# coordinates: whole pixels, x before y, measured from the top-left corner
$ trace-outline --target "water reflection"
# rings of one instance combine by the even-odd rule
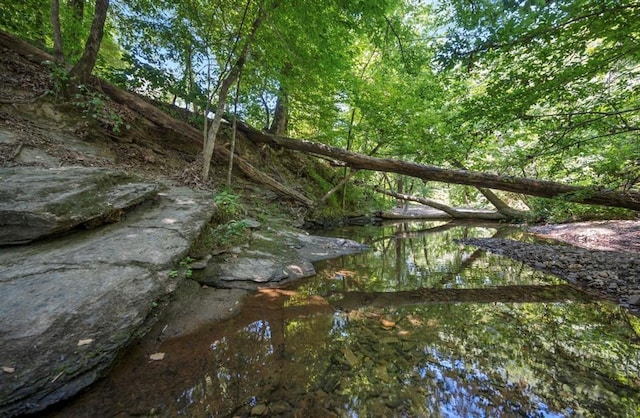
[[[345,228],[331,232],[342,236],[346,236],[372,246],[371,252],[337,260],[329,260],[319,264],[320,269],[324,268],[324,274],[335,273],[334,282],[325,282],[336,290],[391,291],[424,288],[468,288],[505,285],[561,283],[541,273],[524,267],[521,263],[515,263],[506,258],[487,255],[484,250],[461,246],[454,239],[515,236],[522,239],[525,235],[517,228],[505,226],[498,227],[494,224],[466,224],[438,221],[436,222],[396,223],[376,228]],[[354,268],[339,268],[347,263]]]
[[[288,289],[264,289],[254,297],[242,314],[220,325],[203,329],[192,335],[162,342],[156,349],[167,353],[164,361],[148,364],[144,349],[134,352],[99,386],[67,409],[64,416],[100,411],[109,416],[120,412],[166,416],[415,416],[472,417],[497,416],[637,416],[640,412],[640,342],[633,328],[640,329],[637,319],[618,307],[605,302],[590,300],[555,278],[533,271],[519,263],[454,244],[453,238],[522,234],[488,225],[473,226],[425,223],[339,231],[334,233],[371,244],[373,252],[325,262],[319,275]]]

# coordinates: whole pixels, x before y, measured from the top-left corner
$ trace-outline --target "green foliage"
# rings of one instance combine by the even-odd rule
[[[193,273],[191,267],[191,263],[195,260],[188,256],[179,262],[180,269],[174,269],[169,272],[169,277],[173,278],[177,278],[180,274],[181,271],[184,276],[184,278],[188,279],[192,277]]]
[[[57,100],[63,100],[71,105],[79,111],[85,119],[97,122],[108,129],[115,133],[120,133],[123,127],[129,129],[130,127],[118,113],[114,110],[108,97],[103,93],[92,90],[83,85],[77,85],[75,80],[64,67],[56,63],[48,61],[44,63],[50,68],[50,87],[46,93],[52,96]],[[70,92],[72,92],[71,97],[68,97]]]
[[[193,272],[191,268],[191,263],[195,260],[187,255],[179,264],[180,266],[184,271],[185,278],[190,279],[193,273]]]
[[[71,81],[71,77],[68,71],[63,66],[51,61],[46,61],[42,63],[49,68],[50,72],[50,87],[46,93],[52,96],[56,99],[60,98],[64,93],[68,87]]]
[[[225,188],[218,192],[214,197],[214,201],[216,208],[215,217],[221,222],[228,222],[234,220],[243,213],[244,209],[240,201],[241,200],[241,196],[233,192],[233,189]]]
[[[205,240],[205,246],[212,248],[224,248],[239,244],[244,240],[246,233],[249,230],[248,223],[244,220],[237,221],[233,220],[226,223],[220,224],[213,228],[211,228],[208,236]]]
[[[535,177],[543,177],[576,184],[628,188],[637,183],[637,176],[625,168],[634,163],[640,156],[638,141],[629,141],[640,119],[637,81],[640,77],[640,56],[635,39],[640,30],[640,9],[629,1],[616,2],[604,7],[601,1],[575,0],[561,3],[529,1],[516,4],[509,2],[475,2],[471,8],[466,2],[454,1],[441,5],[441,16],[448,19],[445,40],[437,52],[442,68],[468,85],[468,89],[449,124],[458,127],[458,132],[451,135],[457,141],[468,144],[470,152],[467,167]]]
[[[239,101],[240,116],[260,129],[272,121],[277,98],[287,99],[289,137],[307,137],[357,152],[449,167],[462,165],[469,169],[558,181],[587,187],[603,187],[624,191],[636,189],[640,183],[640,141],[636,140],[640,117],[640,8],[631,0],[604,3],[597,0],[572,0],[560,3],[531,0],[519,2],[474,1],[424,2],[389,0],[348,2],[335,0],[279,2],[146,0],[112,3],[96,73],[147,96],[194,111],[200,116],[192,121],[201,125],[204,108],[213,109],[220,82],[246,50]],[[43,0],[3,1],[0,27],[47,48],[51,48],[50,2]],[[92,2],[61,2],[60,14],[66,59],[72,65],[79,57],[91,23]],[[116,132],[124,126],[124,120],[106,104],[104,96],[84,92],[69,98],[89,120],[95,120]],[[363,188],[349,187],[329,200],[326,209],[332,212],[358,206],[357,199],[371,200]],[[241,205],[223,192],[219,206],[222,223],[238,217]],[[335,173],[309,173],[318,188],[311,191],[314,196],[333,187]],[[65,69],[52,67],[53,95],[59,94],[69,82]],[[452,188],[451,201],[474,204],[482,200],[478,193]],[[373,184],[379,180],[373,176],[361,178]]]
[[[129,129],[130,127],[122,118],[119,114],[115,112],[109,104],[109,99],[102,93],[87,89],[84,85],[80,85],[78,93],[74,94],[71,103],[83,113],[83,117],[96,121],[115,133],[119,133],[122,127]]]
[[[543,198],[533,197],[526,200],[531,210],[531,217],[533,221],[541,221],[553,223],[558,223],[584,221],[591,220],[622,219],[633,219],[635,216],[635,212],[627,209],[580,204],[573,203],[562,198],[547,199]]]
[[[24,39],[35,43],[41,47],[47,46],[51,43],[50,4],[50,0],[25,0],[17,1],[3,0],[0,7],[2,11],[0,14],[0,29],[4,30],[17,35]]]

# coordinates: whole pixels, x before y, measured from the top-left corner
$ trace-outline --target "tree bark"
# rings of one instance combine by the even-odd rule
[[[342,178],[338,184],[336,185],[330,190],[320,199],[318,203],[319,205],[323,204],[334,194],[343,186],[355,175],[357,174],[358,170],[351,170],[351,172]]]
[[[103,36],[104,28],[109,4],[109,0],[96,0],[94,16],[89,36],[86,42],[83,54],[81,58],[71,70],[71,75],[75,76],[81,83],[88,84],[92,72],[95,65]]]
[[[480,192],[496,209],[498,213],[503,214],[506,218],[515,219],[523,219],[527,217],[528,211],[523,211],[515,209],[506,204],[503,200],[490,190],[491,189],[479,187],[477,188]]]
[[[54,53],[55,61],[60,64],[64,65],[64,57],[63,42],[61,32],[59,12],[59,0],[51,0],[51,22],[53,35],[54,47]]]
[[[203,180],[207,180],[209,176],[211,161],[215,147],[216,138],[221,124],[224,112],[224,109],[229,90],[239,75],[244,63],[244,57],[241,57],[224,80],[223,80],[219,90],[217,106],[211,125],[206,132],[204,141],[203,154],[203,173],[202,171]],[[205,124],[208,123],[205,114]]]
[[[507,204],[491,190],[487,188],[477,187],[478,191],[496,208],[498,212],[504,214],[507,218],[516,219],[523,219],[527,217],[528,211],[523,211],[515,209],[511,207]],[[454,160],[452,162],[457,168],[461,169],[466,170],[466,168],[460,161]]]
[[[286,135],[288,128],[288,100],[287,95],[282,86],[279,90],[278,96],[272,122],[268,131],[268,132],[277,136],[282,136]]]
[[[266,143],[271,145],[330,157],[344,162],[352,168],[384,172],[391,172],[415,177],[427,181],[433,181],[474,186],[507,191],[528,195],[549,198],[559,197],[571,202],[640,210],[640,193],[631,191],[627,192],[620,192],[608,189],[592,189],[568,185],[550,181],[462,170],[448,169],[405,161],[393,159],[372,157],[309,141],[278,137],[261,132],[243,124],[238,127],[243,130],[249,139],[256,143]]]
[[[215,146],[216,139],[220,126],[229,89],[240,75],[244,66],[252,44],[255,37],[266,16],[266,12],[260,7],[258,14],[252,24],[251,31],[246,40],[241,52],[239,53],[238,58],[221,84],[218,96],[217,105],[213,120],[209,129],[205,129],[206,134],[204,139],[203,154],[204,159],[203,166],[203,178],[206,182],[208,178],[211,160]],[[280,2],[275,2],[271,8],[277,8]],[[205,112],[205,124],[207,123],[206,114]],[[242,31],[242,23],[239,30]],[[237,37],[240,37],[240,33],[238,33]]]

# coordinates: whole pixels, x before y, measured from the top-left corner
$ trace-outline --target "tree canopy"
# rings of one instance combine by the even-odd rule
[[[640,4],[637,0],[505,1],[488,0],[435,2],[412,0],[381,0],[369,1],[231,0],[219,2],[164,0],[111,1],[96,71],[113,82],[151,97],[182,106],[198,115],[229,112],[236,99],[238,116],[254,127],[289,137],[313,139],[338,148],[386,158],[391,157],[417,163],[567,183],[595,190],[636,191],[640,178],[640,41]],[[43,47],[53,49],[53,34],[49,17],[53,2],[42,0],[2,1],[1,27]],[[66,61],[73,66],[80,60],[95,9],[92,1],[69,0],[58,5]],[[215,123],[203,127],[205,139],[217,133]],[[434,194],[434,188],[423,188],[424,194]]]

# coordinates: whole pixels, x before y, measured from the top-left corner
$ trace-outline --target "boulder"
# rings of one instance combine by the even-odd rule
[[[40,238],[63,233],[81,226],[92,228],[102,224],[119,221],[122,214],[139,204],[154,197],[161,188],[158,183],[144,181],[133,175],[105,168],[85,167],[64,167],[52,169],[33,167],[0,168],[0,245],[23,244]]]
[[[119,222],[90,230],[82,230],[51,240],[42,241],[28,245],[3,248],[0,254],[0,359],[4,372],[0,371],[0,416],[12,416],[35,412],[75,394],[101,377],[114,361],[118,353],[145,329],[145,320],[155,307],[155,301],[173,291],[180,279],[169,271],[186,256],[192,244],[213,214],[214,205],[209,196],[183,188],[168,188],[154,202],[130,213]],[[105,207],[123,208],[160,186],[141,182],[139,188],[120,183],[116,186],[104,188],[98,194]],[[82,182],[88,171],[112,184],[112,179],[126,178],[107,170],[78,170],[77,190],[67,191],[72,196],[95,196],[89,183]],[[38,217],[48,233],[58,229],[50,225],[81,223],[72,216],[65,217],[63,210],[48,212],[56,215]],[[68,179],[60,183],[59,196],[71,182],[71,170],[57,170],[50,174]],[[47,206],[43,197],[38,205],[22,201],[18,206]],[[12,184],[20,184],[19,179],[12,178]],[[8,207],[2,198],[5,214]],[[43,190],[43,196],[54,196]],[[70,197],[59,200],[70,202]]]

